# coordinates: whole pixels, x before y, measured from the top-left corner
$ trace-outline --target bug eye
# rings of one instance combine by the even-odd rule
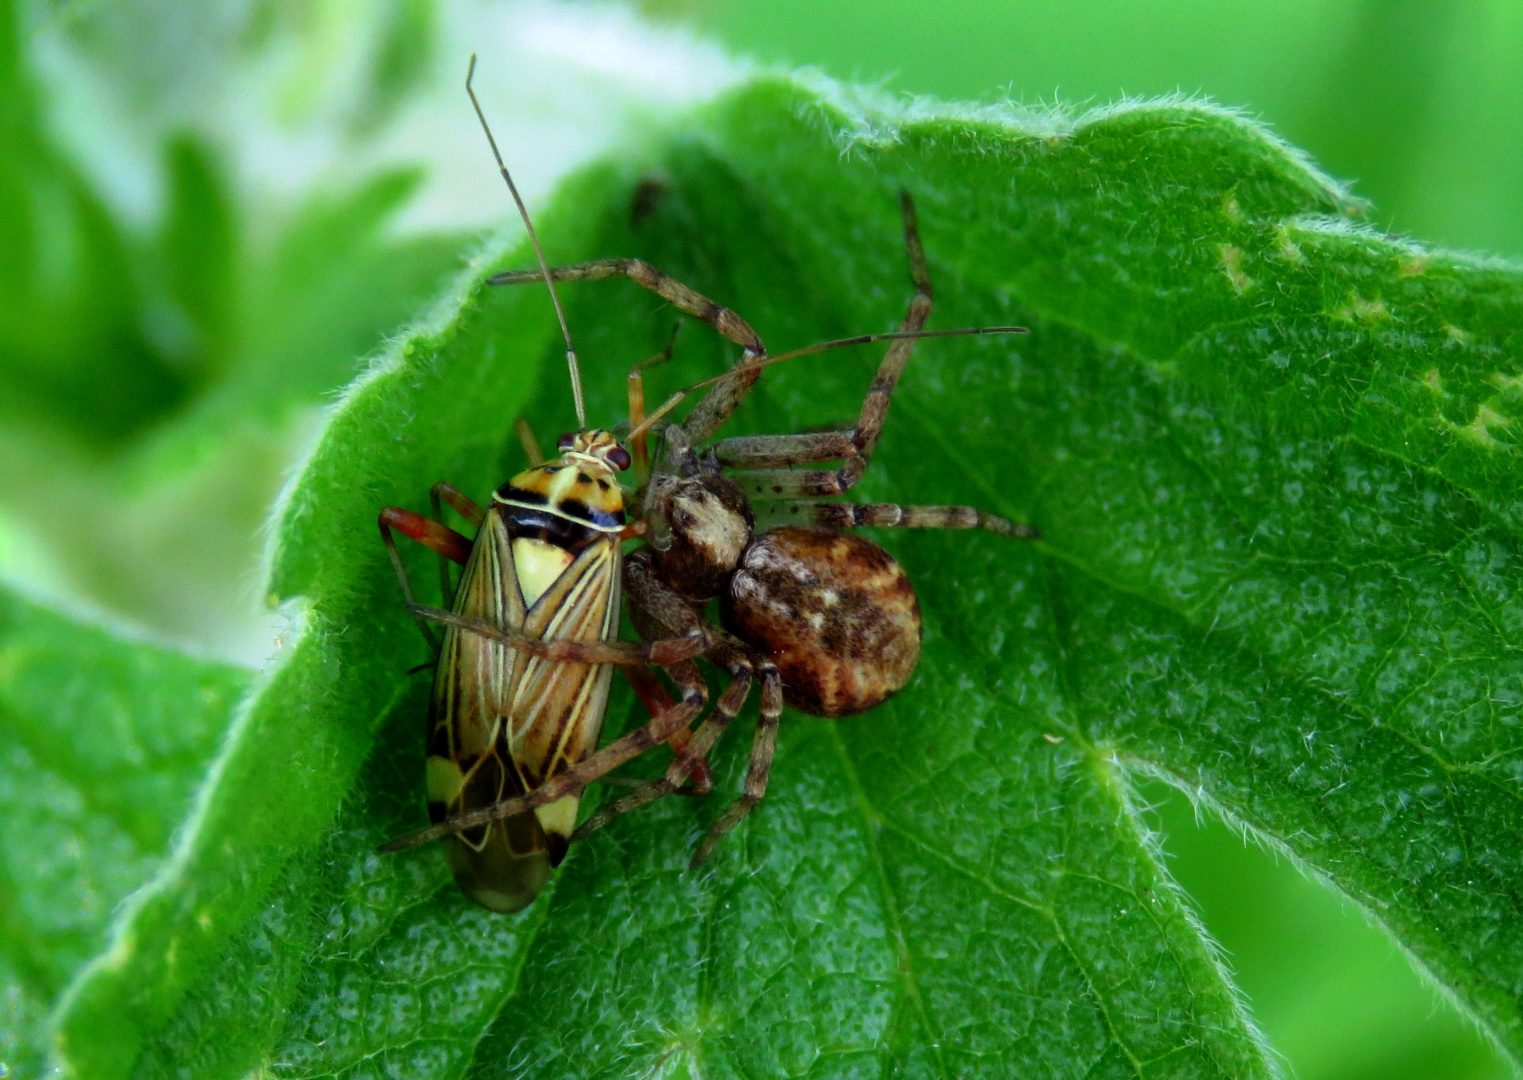
[[[574,444],[575,438],[575,433],[571,432],[561,434],[557,441],[557,450],[563,453],[570,450]]]
[[[627,450],[623,446],[615,445],[607,454],[607,461],[620,471],[627,470],[631,464],[631,458]]]

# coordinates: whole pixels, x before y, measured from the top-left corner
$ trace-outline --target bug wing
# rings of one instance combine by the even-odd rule
[[[444,632],[430,710],[427,769],[429,812],[434,822],[524,793],[518,772],[505,752],[504,733],[512,688],[518,681],[525,654],[501,643],[451,627]],[[457,883],[468,896],[489,909],[506,912],[528,906],[548,879],[551,868],[544,832],[534,815],[522,815],[449,837],[445,843]],[[502,515],[493,510],[483,522],[455,595],[454,610],[516,631],[524,628],[526,610],[512,554],[511,538]]]
[[[505,755],[515,764],[520,784],[528,791],[579,762],[596,747],[601,730],[612,673],[611,665],[551,661],[523,654],[510,695]],[[585,642],[612,641],[617,635],[621,595],[622,551],[618,540],[603,536],[590,543],[525,613],[524,634],[545,639]],[[579,798],[571,795],[534,811],[548,839],[551,866],[558,864],[574,831]]]

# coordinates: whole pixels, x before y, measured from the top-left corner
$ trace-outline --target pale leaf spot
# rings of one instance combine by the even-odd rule
[[[1256,283],[1244,271],[1242,267],[1242,251],[1234,245],[1221,245],[1221,260],[1225,274],[1235,293],[1241,296]]]

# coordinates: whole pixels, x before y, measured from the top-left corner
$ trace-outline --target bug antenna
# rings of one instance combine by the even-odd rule
[[[553,278],[529,214],[500,152],[492,132],[472,86],[477,57],[473,52],[470,58],[466,82],[466,89],[500,172],[516,205],[533,246],[563,334],[576,414],[579,430],[586,427],[585,410],[577,357],[563,310],[553,283]]]

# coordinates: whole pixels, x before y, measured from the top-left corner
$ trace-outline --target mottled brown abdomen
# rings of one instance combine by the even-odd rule
[[[787,526],[758,534],[747,550],[720,604],[725,627],[774,661],[781,675],[786,703],[801,711],[821,717],[839,717],[862,712],[879,704],[906,684],[919,660],[921,621],[917,598],[905,570],[879,546],[859,536],[830,530]]]

